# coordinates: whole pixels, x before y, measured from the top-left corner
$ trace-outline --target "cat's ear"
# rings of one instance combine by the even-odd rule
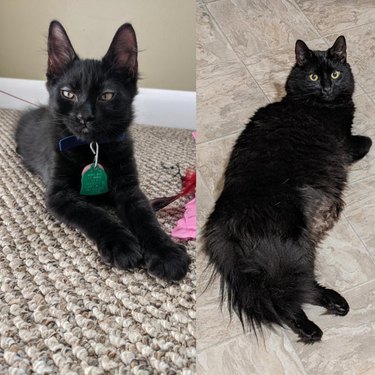
[[[108,51],[104,57],[103,61],[106,65],[119,71],[126,71],[136,76],[138,72],[137,49],[137,42],[135,32],[131,24],[125,23],[118,29],[112,41]]]
[[[345,62],[346,60],[346,42],[345,37],[341,35],[341,36],[338,37],[333,45],[328,51],[329,56],[341,62]]]
[[[296,41],[295,50],[296,60],[297,64],[301,66],[305,64],[312,55],[312,52],[302,40],[298,40]]]
[[[64,71],[74,60],[78,59],[78,57],[74,50],[65,30],[61,24],[55,20],[50,23],[49,29],[48,40],[48,59],[47,76],[50,77],[57,76],[64,72]]]

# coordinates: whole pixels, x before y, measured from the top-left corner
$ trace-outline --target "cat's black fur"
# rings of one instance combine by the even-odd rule
[[[270,104],[258,110],[247,125],[235,144],[226,170],[224,187],[206,224],[202,235],[203,247],[215,272],[221,276],[221,298],[227,297],[229,308],[238,314],[242,322],[246,321],[254,328],[264,323],[274,323],[290,326],[300,337],[302,341],[309,343],[320,340],[323,332],[303,313],[302,304],[309,303],[323,306],[331,313],[344,316],[349,310],[348,302],[335,291],[322,287],[315,281],[314,270],[315,251],[327,230],[333,226],[343,208],[342,192],[345,188],[349,166],[366,155],[371,146],[371,138],[351,134],[354,109],[352,98],[354,82],[350,67],[346,60],[346,40],[342,35],[328,51],[311,51],[300,39],[296,44],[296,64],[292,69],[286,83],[286,96],[279,102]],[[335,80],[330,75],[336,71],[341,72],[340,77]],[[314,81],[308,77],[315,73],[319,79]]]
[[[42,177],[46,185],[46,204],[51,213],[62,221],[79,229],[96,243],[103,260],[122,270],[144,264],[152,275],[169,280],[178,280],[184,277],[188,269],[189,258],[184,247],[172,241],[161,228],[147,199],[140,189],[134,157],[132,141],[128,130],[133,118],[132,102],[137,92],[138,67],[137,62],[137,45],[135,33],[130,23],[122,25],[115,35],[108,51],[102,60],[82,60],[76,54],[62,25],[56,21],[50,23],[48,42],[47,86],[50,97],[48,106],[27,112],[20,120],[16,132],[17,150],[22,157],[25,166]],[[99,141],[99,163],[104,166],[110,180],[110,192],[92,197],[80,195],[81,173],[84,167],[93,162],[93,155],[88,144],[60,152],[58,148],[59,140],[72,134],[83,141]],[[106,92],[114,93],[112,100],[104,101],[101,95]],[[73,99],[64,98],[63,89],[73,94]],[[116,141],[121,134],[125,134],[125,141]],[[114,141],[100,144],[100,140],[106,138]]]

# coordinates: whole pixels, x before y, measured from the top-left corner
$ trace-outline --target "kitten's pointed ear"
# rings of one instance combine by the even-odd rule
[[[47,76],[51,77],[60,75],[74,60],[78,59],[78,57],[74,50],[65,30],[61,24],[55,20],[50,23],[49,29],[48,40],[48,59]]]
[[[137,44],[136,35],[134,30],[131,24],[125,23],[118,29],[113,39],[108,51],[104,57],[103,61],[106,65],[119,71],[126,71],[136,76],[138,72],[137,49]]]
[[[297,64],[301,66],[305,64],[310,57],[312,56],[312,52],[302,40],[298,40],[296,41],[295,50],[296,60]]]
[[[336,40],[334,44],[328,51],[329,55],[334,59],[344,62],[346,61],[346,42],[345,37],[341,35]]]

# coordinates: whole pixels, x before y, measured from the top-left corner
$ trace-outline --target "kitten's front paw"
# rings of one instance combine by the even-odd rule
[[[125,232],[125,233],[114,235],[110,239],[105,239],[98,244],[98,249],[103,261],[117,268],[122,269],[126,269],[133,268],[139,265],[143,262],[143,257],[140,246],[136,238],[132,236]]]
[[[170,240],[164,242],[159,245],[159,249],[155,249],[151,252],[146,252],[145,257],[146,267],[151,274],[165,280],[172,281],[177,281],[182,279],[186,274],[191,261],[189,256],[186,251],[185,247]]]

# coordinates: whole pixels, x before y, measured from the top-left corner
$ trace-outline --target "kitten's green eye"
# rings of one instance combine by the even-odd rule
[[[338,71],[335,71],[331,73],[331,78],[335,80],[336,79],[342,74]]]
[[[319,79],[318,75],[314,74],[310,74],[309,77],[310,80],[313,81],[317,81]]]
[[[76,93],[75,95],[72,91],[65,89],[61,89],[61,95],[66,98],[70,100],[75,100],[76,98]]]
[[[109,101],[113,99],[114,95],[114,93],[112,92],[107,92],[103,93],[100,97],[100,100],[103,101]]]

